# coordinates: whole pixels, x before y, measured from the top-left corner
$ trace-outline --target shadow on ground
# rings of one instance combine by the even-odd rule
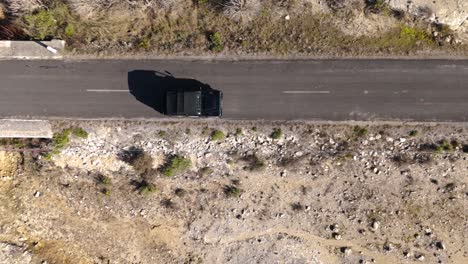
[[[128,73],[128,84],[130,93],[140,102],[152,108],[162,114],[167,114],[166,107],[166,93],[169,91],[188,91],[199,90],[200,88],[213,90],[206,84],[194,79],[176,78],[166,71],[164,73],[156,71],[142,70],[135,70]]]

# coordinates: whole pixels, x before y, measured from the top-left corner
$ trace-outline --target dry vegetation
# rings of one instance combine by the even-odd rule
[[[47,147],[60,149],[47,159],[39,152],[0,151],[0,227],[0,263],[103,263],[353,263],[467,263],[468,257],[466,216],[468,149],[467,127],[463,124],[378,124],[374,123],[342,124],[283,122],[240,122],[180,121],[157,122],[131,121],[54,121],[56,135],[53,141],[18,139],[0,141],[1,148]],[[210,131],[224,131],[223,140],[212,140]]]
[[[321,4],[315,1],[295,0],[280,1],[266,0],[145,0],[139,1],[125,0],[8,0],[4,6],[8,15],[8,28],[19,27],[23,29],[22,33],[15,31],[16,35],[26,35],[30,38],[37,39],[61,38],[67,40],[70,54],[82,53],[113,55],[139,53],[192,55],[211,54],[304,55],[397,55],[429,53],[466,54],[467,49],[465,45],[457,44],[456,35],[445,25],[427,22],[426,18],[430,10],[421,9],[420,15],[410,15],[401,10],[393,10],[383,0],[369,1],[354,0],[350,1],[329,0]]]

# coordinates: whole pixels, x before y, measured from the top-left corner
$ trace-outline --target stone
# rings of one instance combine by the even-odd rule
[[[435,244],[436,248],[440,250],[445,250],[446,248],[443,242],[441,241],[436,241]]]

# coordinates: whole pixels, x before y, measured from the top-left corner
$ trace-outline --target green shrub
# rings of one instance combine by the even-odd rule
[[[157,189],[155,185],[144,180],[139,184],[139,185],[137,189],[138,193],[144,195],[148,195],[155,192]]]
[[[56,33],[58,28],[57,21],[54,16],[52,12],[48,10],[43,9],[34,14],[26,15],[25,18],[27,24],[32,32],[32,34],[42,40],[50,36],[54,36]]]
[[[97,177],[97,181],[101,184],[106,185],[110,185],[112,183],[111,178],[108,177],[104,175],[100,174]]]
[[[414,137],[418,135],[418,131],[416,130],[411,130],[409,133],[410,138],[411,137]]]
[[[242,190],[237,187],[233,185],[225,185],[223,188],[223,190],[224,192],[227,197],[231,197],[236,198],[240,196],[242,192]]]
[[[222,37],[220,33],[218,32],[214,32],[210,34],[209,33],[209,37],[210,47],[209,45],[210,50],[217,52],[221,52],[224,48]]]
[[[259,158],[256,154],[252,154],[254,155],[248,155],[242,158],[243,161],[247,163],[247,165],[246,169],[251,170],[249,171],[254,171],[263,170],[261,169],[265,168],[265,162]]]
[[[356,137],[357,138],[366,136],[368,133],[368,132],[367,128],[358,126],[355,126],[353,129],[353,133],[354,137]]]
[[[110,196],[111,194],[111,190],[108,188],[102,188],[101,191],[105,196]]]
[[[279,128],[275,128],[271,134],[270,137],[273,139],[277,139],[281,138],[282,134],[282,130]]]
[[[75,34],[75,30],[73,24],[67,24],[67,26],[65,28],[64,33],[66,37],[70,38],[74,36]]]
[[[214,141],[220,141],[225,139],[225,134],[223,132],[219,130],[216,130],[212,132],[211,136],[211,140]]]
[[[172,156],[162,169],[163,176],[164,175],[168,177],[171,177],[184,172],[190,169],[191,165],[192,165],[190,159],[184,158],[186,157],[176,156]]]
[[[250,129],[254,132],[257,132],[258,130],[258,128],[254,126],[255,127],[253,127]]]
[[[77,137],[82,138],[87,138],[88,136],[88,132],[83,129],[79,127],[77,127],[73,129],[72,134]]]
[[[200,169],[199,173],[203,176],[209,175],[209,174],[213,173],[213,169],[209,167],[204,167]]]
[[[167,135],[166,131],[161,130],[158,132],[158,136],[163,137],[165,137]]]
[[[235,135],[237,136],[241,136],[243,133],[241,128],[236,128]]]
[[[153,158],[146,152],[142,149],[137,147],[130,147],[129,149],[125,149],[121,151],[118,155],[118,159],[124,162],[125,162],[133,167],[135,171],[141,174],[145,174],[153,171]]]

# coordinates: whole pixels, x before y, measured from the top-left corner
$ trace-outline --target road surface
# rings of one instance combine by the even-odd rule
[[[211,62],[199,61],[139,60],[91,60],[87,61],[0,61],[0,118],[158,118],[163,116],[134,97],[129,91],[128,73],[132,71],[141,70],[167,71],[180,78],[194,78],[224,92],[223,118],[234,119],[299,120],[401,120],[424,121],[468,121],[468,60],[340,60],[276,61]]]

